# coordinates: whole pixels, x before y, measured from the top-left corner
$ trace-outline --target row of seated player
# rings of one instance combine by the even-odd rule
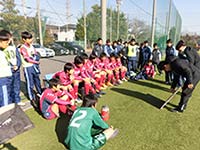
[[[76,108],[76,104],[82,103],[82,99],[84,95],[88,95],[90,92],[98,98],[107,93],[102,91],[108,87],[116,86],[122,83],[122,81],[128,81],[125,79],[126,71],[127,71],[126,67],[122,66],[120,56],[113,54],[111,54],[109,58],[103,52],[99,58],[92,54],[88,57],[87,53],[83,53],[79,56],[76,56],[73,63],[68,62],[64,65],[64,69],[55,73],[47,75],[45,80],[46,85],[50,85],[45,89],[40,98],[40,109],[44,118],[49,119],[53,119],[59,116],[59,112],[67,113],[71,114]]]

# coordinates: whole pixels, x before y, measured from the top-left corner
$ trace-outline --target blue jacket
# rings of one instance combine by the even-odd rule
[[[112,47],[113,46],[105,45],[104,48],[104,54],[105,52],[108,57],[109,57],[111,53],[115,52],[114,51]]]
[[[16,53],[17,63],[18,69],[19,71],[22,61],[21,63],[20,51],[19,53],[19,48],[16,48]]]

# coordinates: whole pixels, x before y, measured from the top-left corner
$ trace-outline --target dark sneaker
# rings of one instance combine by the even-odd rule
[[[101,98],[102,96],[100,94],[96,93],[95,95],[97,98]]]
[[[97,94],[104,95],[107,93],[103,91],[99,91],[99,93]]]
[[[179,112],[183,113],[184,111],[184,109],[181,109],[178,107],[171,109],[171,112]]]

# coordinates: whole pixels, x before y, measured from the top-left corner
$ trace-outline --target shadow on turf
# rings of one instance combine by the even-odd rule
[[[130,96],[137,98],[159,109],[160,109],[160,107],[166,102],[162,100],[157,97],[154,96],[150,94],[144,94],[140,92],[130,90],[126,89],[123,89],[119,88],[121,89],[115,88],[110,89],[112,90],[119,93]],[[167,104],[170,105],[174,107],[176,106],[176,105],[169,103]]]
[[[20,89],[24,96],[28,97],[28,95],[26,87],[26,83],[23,81],[21,81],[20,84]]]
[[[170,88],[168,88],[161,86],[160,85],[147,82],[143,82],[146,80],[137,80],[139,81],[130,80],[131,83],[137,84],[141,86],[150,87],[148,88],[158,89],[168,92],[170,91]],[[155,82],[161,84],[165,84],[163,81],[155,79],[147,79],[153,82]],[[178,92],[177,95],[181,95],[181,92]]]
[[[66,114],[61,114],[61,116],[57,119],[55,129],[56,134],[59,142],[61,143],[67,148],[65,144],[64,145],[64,141],[67,135],[67,131],[70,119],[68,115]]]
[[[10,143],[7,143],[0,145],[0,150],[6,150],[4,149],[11,150],[18,150],[18,148],[17,148]]]
[[[142,82],[141,80],[137,81],[132,80],[129,82],[136,84],[141,85],[139,86],[149,87],[149,88],[162,90],[168,92],[169,92],[169,88],[164,87],[159,85],[147,82],[144,82],[144,79]]]
[[[166,83],[164,81],[153,78],[149,78],[148,80],[152,81],[157,83],[166,85]]]

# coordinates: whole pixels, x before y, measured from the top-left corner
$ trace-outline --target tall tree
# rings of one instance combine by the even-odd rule
[[[184,40],[187,46],[196,47],[197,45],[195,44],[199,44],[198,47],[199,45],[198,50],[200,47],[200,35],[194,34],[184,34],[186,35],[182,35],[181,38],[183,40]]]
[[[19,10],[16,9],[16,4],[15,6],[14,0],[1,0],[0,3],[1,12],[0,14],[0,18],[2,18],[0,21],[0,28],[3,29],[9,30],[14,36],[19,41],[21,32],[26,31],[27,31],[32,33],[34,38],[36,39],[39,37],[38,26],[38,22],[37,15],[34,17],[29,17],[26,19],[22,16],[19,15]],[[43,26],[45,26],[45,21],[43,21]],[[45,37],[48,38],[47,36]],[[48,35],[50,34],[46,34]],[[49,41],[48,39],[47,41]],[[45,36],[45,33],[44,34]]]
[[[93,6],[92,7],[92,11],[89,13],[87,15],[87,37],[89,41],[96,41],[100,36],[101,38],[101,10],[100,6],[96,5],[95,5]],[[112,26],[112,40],[117,40],[116,29],[117,31],[117,12],[113,10],[107,9],[107,38],[109,38],[111,33],[110,32],[110,27]],[[127,37],[128,25],[127,20],[124,13],[120,13],[119,32],[119,38],[126,39]],[[75,34],[77,39],[79,40],[83,40],[84,38],[84,32],[83,17],[79,18],[78,20],[76,34]],[[112,20],[108,19],[110,18],[111,11],[112,13]],[[111,23],[112,21],[112,24]]]
[[[78,23],[76,27],[76,31],[75,35],[77,40],[84,40],[84,28],[83,17],[82,17],[78,19]]]
[[[12,32],[15,35],[19,33],[17,32],[22,30],[24,26],[23,23],[25,22],[22,22],[23,18],[18,16],[19,12],[15,7],[16,7],[15,2],[14,4],[14,0],[2,0],[1,2],[0,0],[0,5],[2,9],[1,10],[0,17],[2,18],[1,27],[2,28],[6,29]]]
[[[143,21],[139,20],[135,18],[131,20],[129,24],[129,34],[130,38],[132,37],[136,39],[137,41],[142,42],[145,40],[149,40],[151,32],[151,29],[149,25],[148,25]]]

